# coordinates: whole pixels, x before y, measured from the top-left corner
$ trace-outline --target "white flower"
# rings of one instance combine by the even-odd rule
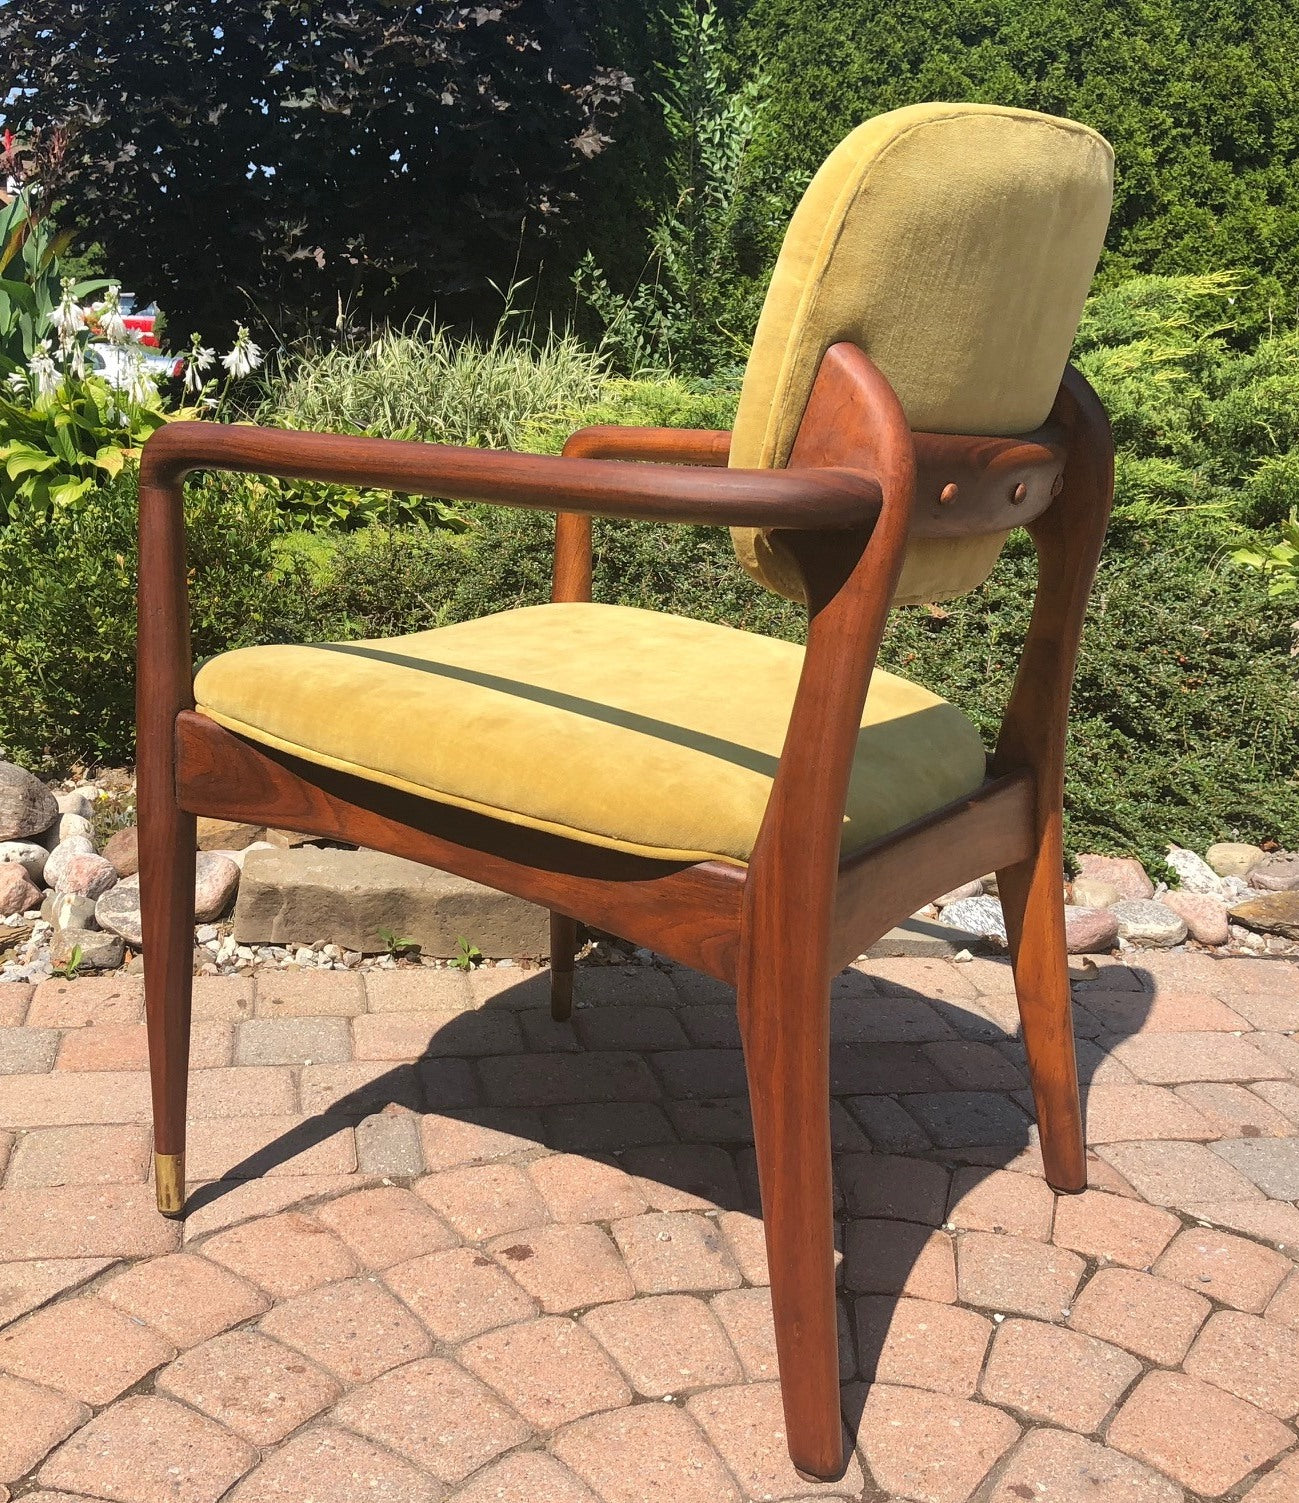
[[[51,342],[47,339],[42,341],[28,363],[28,368],[34,380],[37,400],[56,394],[63,380],[51,355]]]
[[[18,370],[9,373],[6,379],[8,385],[12,391],[25,397],[28,393],[29,389],[28,377]]]
[[[238,326],[234,347],[222,359],[222,364],[233,379],[248,375],[262,363],[263,354],[260,348],[251,340],[250,332],[246,326]]]
[[[139,355],[132,352],[125,361],[124,378],[124,390],[128,401],[136,406],[146,404],[156,393],[152,379]]]
[[[75,346],[77,337],[86,324],[86,314],[73,295],[74,281],[70,278],[62,278],[60,303],[49,313],[49,323],[58,335],[60,352],[66,357]]]
[[[202,375],[215,361],[215,349],[202,346],[200,336],[194,333],[191,337],[191,347],[185,363],[184,384],[186,389],[197,394],[201,392],[204,384]]]
[[[104,301],[95,307],[94,312],[102,332],[107,341],[115,345],[125,345],[129,338],[120,307],[120,288],[116,283],[108,287]]]

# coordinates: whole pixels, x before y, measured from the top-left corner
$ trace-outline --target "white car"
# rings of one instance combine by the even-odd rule
[[[120,346],[96,342],[87,346],[86,351],[88,373],[98,375],[115,389],[124,390],[130,385],[131,366],[138,360],[146,373],[156,382],[180,377],[183,373],[184,360],[180,357],[161,354],[138,345]]]

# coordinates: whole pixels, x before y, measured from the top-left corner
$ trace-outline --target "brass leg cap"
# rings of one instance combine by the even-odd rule
[[[182,1218],[184,1211],[185,1189],[185,1154],[168,1154],[154,1153],[154,1170],[158,1211],[163,1215],[172,1218]]]

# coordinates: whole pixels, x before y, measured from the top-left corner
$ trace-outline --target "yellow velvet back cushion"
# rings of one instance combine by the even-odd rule
[[[729,463],[738,467],[781,467],[787,462],[824,352],[838,341],[852,341],[867,353],[890,379],[915,431],[1007,435],[1029,432],[1046,420],[1062,376],[1106,230],[1112,195],[1113,152],[1102,136],[1075,122],[1021,110],[974,104],[925,104],[889,112],[857,128],[837,147],[813,179],[791,220],[760,318],[736,417]],[[945,599],[981,584],[995,561],[1006,534],[969,539],[917,541],[909,551],[896,603]],[[775,591],[800,599],[799,575],[777,541],[756,530],[734,529],[736,553],[749,572]]]

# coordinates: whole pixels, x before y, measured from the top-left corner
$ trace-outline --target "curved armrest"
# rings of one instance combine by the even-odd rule
[[[697,430],[606,425],[593,425],[573,433],[565,443],[563,453],[569,457],[601,458],[708,466],[724,466],[728,463],[731,440],[730,430]]]
[[[176,422],[158,429],[145,444],[141,462],[142,514],[149,487],[173,490],[193,471],[215,469],[384,488],[406,493],[532,509],[669,522],[812,530],[872,526],[881,505],[881,489],[875,477],[859,469],[741,470],[691,466],[637,466],[604,459],[559,457],[202,422]]]

